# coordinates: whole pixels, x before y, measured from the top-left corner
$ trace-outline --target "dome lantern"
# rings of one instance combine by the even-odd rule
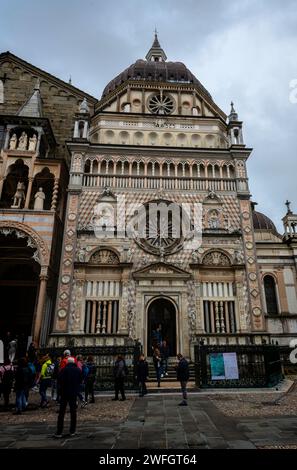
[[[155,37],[152,46],[148,52],[146,56],[146,60],[149,61],[160,62],[164,62],[168,59],[164,51],[161,47],[158,38],[157,34],[157,30],[155,30]]]

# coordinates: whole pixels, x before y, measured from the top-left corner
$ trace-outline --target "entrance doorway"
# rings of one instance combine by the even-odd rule
[[[33,318],[38,290],[39,280],[40,266],[32,257],[34,253],[34,249],[27,245],[27,238],[19,238],[14,234],[7,236],[0,234],[0,296],[1,300],[0,329],[0,337],[5,342],[7,338],[13,339],[17,339],[17,352],[18,356],[25,354],[28,340],[32,331]]]
[[[166,340],[169,347],[170,356],[176,356],[176,345],[177,341],[176,328],[176,308],[174,304],[169,300],[165,298],[158,298],[152,302],[149,306],[148,311],[148,326],[147,330],[148,334],[147,339],[147,355],[152,357],[153,353],[153,348],[155,335],[154,331],[155,332],[159,326],[160,329],[160,335],[162,340]]]

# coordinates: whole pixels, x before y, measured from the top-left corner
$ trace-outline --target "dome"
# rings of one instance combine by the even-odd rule
[[[184,64],[180,62],[150,61],[140,59],[127,68],[116,77],[108,83],[103,92],[102,97],[103,98],[116,89],[120,85],[127,80],[144,80],[159,81],[173,83],[191,83],[197,86],[206,94],[211,98],[212,97],[199,81]]]
[[[255,211],[254,210],[252,214],[253,218],[253,225],[255,230],[269,230],[275,233],[276,234],[278,234],[277,230],[274,224],[270,218],[263,214],[259,212]]]

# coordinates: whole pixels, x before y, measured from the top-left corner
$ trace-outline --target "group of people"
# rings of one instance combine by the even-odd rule
[[[40,397],[40,408],[46,408],[49,404],[49,398],[56,401],[59,409],[56,438],[62,437],[66,409],[68,404],[70,408],[70,435],[74,435],[76,431],[76,420],[78,404],[83,408],[89,403],[95,403],[94,388],[96,376],[96,368],[94,357],[89,355],[86,361],[81,355],[73,356],[67,348],[61,357],[54,357],[50,355],[38,356],[34,343],[31,343],[25,356],[13,361],[11,355],[5,359],[4,363],[0,368],[0,393],[3,397],[5,409],[9,409],[10,396],[14,389],[15,395],[15,414],[20,414],[28,408],[30,391],[39,391]],[[125,391],[125,381],[129,372],[123,355],[118,355],[114,363],[113,371],[115,396],[112,400],[126,400]],[[157,373],[158,384],[160,384],[160,378],[167,374],[169,350],[165,340],[161,344],[159,349],[155,347],[153,358]],[[139,396],[142,397],[147,394],[146,382],[149,376],[149,368],[145,356],[141,353],[135,368],[135,377],[139,386]],[[176,368],[177,378],[181,384],[183,395],[183,401],[181,405],[187,405],[187,394],[186,387],[189,376],[189,370],[188,363],[182,355],[177,355],[178,361]]]
[[[188,361],[184,358],[182,354],[177,354],[177,362],[175,366],[174,366],[178,382],[180,382],[182,394],[183,399],[179,406],[187,406],[187,383],[190,377],[189,369],[189,365]],[[144,355],[142,354],[139,358],[136,368],[136,376],[139,386],[139,396],[142,397],[147,394],[146,382],[148,378],[149,374],[149,367]],[[155,349],[154,352],[153,359],[158,383],[158,387],[160,387],[160,378],[162,375],[162,371],[167,371],[168,361],[168,356],[166,363],[166,370],[162,365],[162,356],[160,353],[159,349]]]

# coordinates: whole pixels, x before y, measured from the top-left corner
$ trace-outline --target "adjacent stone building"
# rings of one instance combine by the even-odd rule
[[[229,117],[215,104],[210,94],[183,63],[169,61],[156,36],[145,60],[138,60],[109,83],[98,100],[7,53],[0,56],[4,99],[0,106],[2,134],[0,175],[6,182],[14,164],[29,167],[26,176],[14,170],[14,183],[3,194],[3,207],[0,211],[1,255],[8,269],[0,276],[1,287],[9,284],[9,266],[15,262],[13,250],[7,250],[7,240],[12,247],[26,233],[20,254],[36,273],[34,284],[38,301],[31,304],[34,337],[42,344],[57,345],[121,345],[131,338],[141,341],[146,354],[150,356],[154,331],[159,325],[173,355],[182,350],[188,357],[193,355],[193,345],[202,339],[209,344],[245,344],[277,341],[280,345],[297,336],[296,261],[297,236],[296,217],[289,207],[284,219],[285,233],[282,237],[268,218],[256,211],[250,200],[246,162],[253,150],[245,145],[241,123],[232,103]],[[54,175],[48,185],[47,206],[37,212],[40,202],[38,172]],[[18,149],[24,131],[30,140],[36,132],[37,144],[35,153]],[[24,183],[24,201],[18,209],[12,200],[19,182]],[[41,259],[42,243],[46,246],[47,261]],[[61,253],[58,238],[64,232]],[[15,293],[20,284],[12,284]],[[52,305],[56,296],[55,314]]]

